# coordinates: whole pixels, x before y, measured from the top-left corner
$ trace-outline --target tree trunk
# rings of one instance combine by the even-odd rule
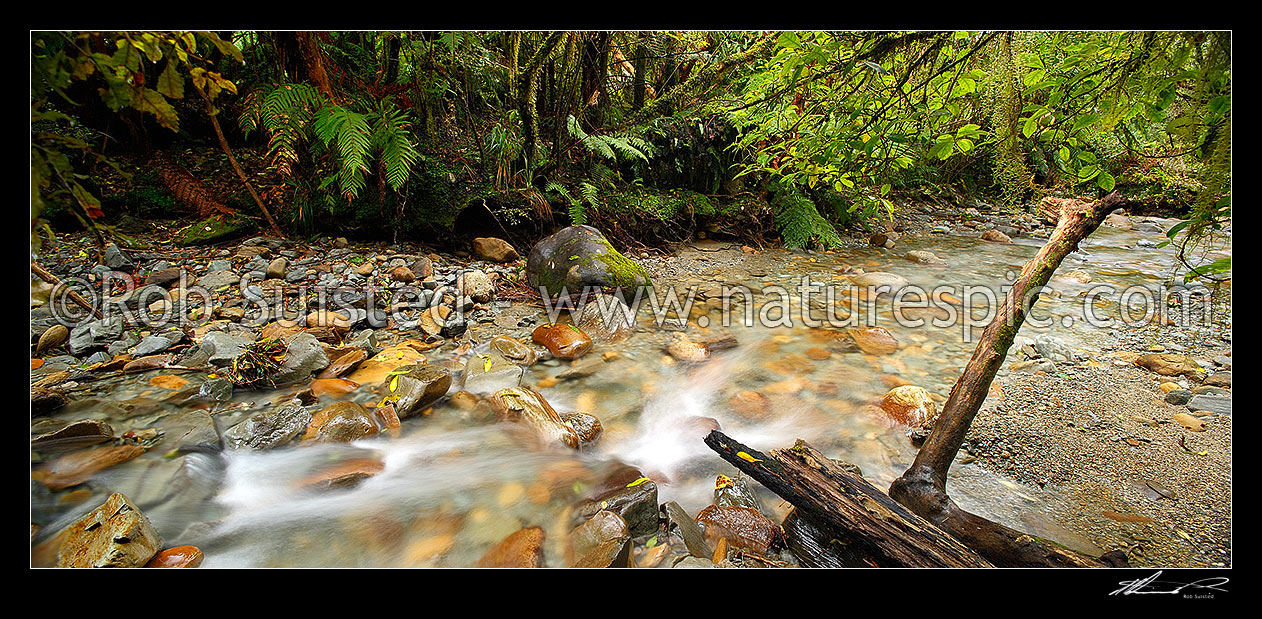
[[[638,124],[654,116],[668,115],[677,111],[679,105],[694,97],[698,97],[715,84],[725,72],[734,67],[759,58],[773,49],[778,36],[772,34],[755,41],[749,48],[718,61],[707,65],[702,69],[693,73],[688,79],[673,87],[667,88],[668,79],[663,85],[659,97],[631,117],[629,124]],[[668,59],[668,78],[674,77],[674,70]]]
[[[218,110],[214,106],[212,100],[208,97],[204,89],[199,86],[194,82],[194,87],[205,103],[209,117],[221,147],[227,156],[231,165],[265,217],[274,233],[279,237],[284,238],[284,234],[255,190],[242,169],[237,162],[233,154],[217,119]]]
[[[319,47],[318,33],[305,31],[298,33],[298,40],[303,62],[308,76],[322,93],[331,101],[336,101],[329,77],[324,65],[323,54]]]
[[[634,79],[632,109],[637,110],[642,108],[645,102],[646,86],[646,78],[645,74],[647,49],[643,42],[642,36],[638,44],[632,49],[635,56],[633,61]]]
[[[527,161],[527,169],[537,158],[536,146],[538,133],[538,119],[537,98],[539,75],[541,69],[561,40],[565,33],[555,32],[547,37],[517,77],[519,94],[518,105],[523,124],[523,152]]]
[[[388,86],[397,81],[399,65],[399,56],[401,45],[401,34],[395,33],[391,37],[387,44],[385,70],[385,85]]]
[[[880,567],[991,567],[987,561],[964,545],[896,502],[861,478],[845,471],[840,466],[800,440],[792,448],[776,450],[764,455],[715,430],[706,437],[705,443],[723,458],[792,504],[815,525],[823,528],[854,554],[863,555]]]
[[[1043,287],[1066,256],[1077,249],[1078,243],[1096,230],[1110,212],[1124,205],[1124,201],[1116,191],[1094,203],[1063,201],[1057,227],[1036,256],[1025,264],[998,311],[997,317],[984,331],[967,366],[955,384],[945,405],[911,467],[891,485],[890,496],[971,546],[998,566],[1108,566],[1126,562],[1123,553],[1109,553],[1097,561],[992,522],[958,508],[946,493],[947,473],[1020,327]]]

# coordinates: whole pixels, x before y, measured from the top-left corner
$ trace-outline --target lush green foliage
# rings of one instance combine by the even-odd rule
[[[132,110],[155,120],[162,128],[178,132],[181,122],[172,101],[185,98],[185,84],[190,79],[197,93],[212,103],[221,92],[236,93],[236,85],[218,72],[209,69],[205,58],[212,49],[239,62],[242,58],[239,49],[210,32],[73,33],[38,33],[32,35],[31,130],[31,213],[33,250],[38,251],[41,230],[50,232],[40,216],[49,200],[67,203],[86,228],[97,230],[94,220],[102,218],[101,203],[88,186],[90,177],[83,169],[99,164],[109,165],[122,174],[114,160],[102,154],[88,142],[97,137],[72,114],[86,96],[95,96],[113,112]]]
[[[891,215],[902,201],[927,194],[955,199],[963,193],[1019,210],[1050,194],[1072,195],[1113,190],[1186,209],[1189,265],[1196,269],[1196,244],[1230,216],[1230,38],[1227,32],[959,32],[436,32],[38,33],[32,38],[33,210],[37,217],[45,199],[70,204],[85,222],[102,215],[84,171],[99,156],[87,145],[118,131],[82,100],[125,118],[135,141],[149,123],[192,143],[205,134],[180,108],[188,81],[211,101],[240,85],[245,95],[217,111],[234,117],[236,148],[263,150],[262,195],[297,228],[422,234],[426,227],[452,226],[467,210],[497,226],[546,226],[563,221],[601,225],[615,233],[653,229],[664,239],[719,224],[761,236],[760,216],[791,246],[829,246],[841,242],[835,227]]]

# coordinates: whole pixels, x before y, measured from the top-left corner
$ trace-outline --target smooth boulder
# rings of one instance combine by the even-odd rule
[[[531,287],[545,290],[551,296],[581,292],[586,286],[634,289],[653,285],[644,267],[619,253],[599,230],[584,225],[567,227],[540,241],[532,248],[526,266],[527,279]]]

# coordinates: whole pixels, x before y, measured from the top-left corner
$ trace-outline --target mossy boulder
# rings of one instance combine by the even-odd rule
[[[177,245],[188,246],[205,245],[233,239],[243,236],[253,228],[251,222],[243,216],[230,217],[215,215],[194,223],[182,230],[176,240]]]
[[[567,227],[540,241],[533,247],[527,261],[526,271],[529,284],[535,288],[545,288],[550,295],[559,295],[564,288],[569,294],[581,292],[585,286],[636,289],[653,285],[644,267],[619,253],[600,231],[588,225]]]

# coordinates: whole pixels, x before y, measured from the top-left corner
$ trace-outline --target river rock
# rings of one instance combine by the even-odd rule
[[[660,512],[667,522],[668,530],[682,539],[689,553],[693,556],[710,560],[714,552],[711,544],[706,541],[704,531],[686,511],[673,500],[662,505]]]
[[[108,318],[87,323],[72,329],[69,333],[69,352],[79,358],[104,347],[123,336],[124,322],[121,316],[113,316]]]
[[[906,253],[905,258],[913,262],[924,264],[945,264],[945,261],[940,258],[930,251],[922,250],[914,250]]]
[[[39,387],[32,387],[30,391],[30,404],[32,417],[47,415],[62,408],[68,404],[69,400],[65,393],[59,390]]]
[[[116,445],[92,448],[76,451],[63,455],[44,467],[32,472],[32,476],[54,492],[86,482],[100,471],[133,459],[144,453],[146,448],[136,445]]]
[[[405,373],[386,381],[385,388],[391,391],[391,397],[398,397],[394,402],[397,415],[401,418],[407,418],[423,411],[447,393],[452,383],[452,374],[441,367],[425,364],[418,364],[409,367]]]
[[[322,379],[329,378],[336,378],[352,371],[368,358],[368,352],[361,348],[347,351],[343,354],[338,355],[334,361],[317,376]]]
[[[271,261],[266,268],[265,275],[265,279],[283,279],[288,271],[289,265],[288,259],[284,257],[278,257]]]
[[[415,273],[409,267],[400,265],[394,268],[390,271],[390,275],[393,281],[409,283],[416,279]]]
[[[1168,403],[1176,405],[1185,405],[1192,399],[1194,394],[1189,391],[1181,389],[1175,389],[1166,393],[1164,400]]]
[[[888,286],[891,292],[895,292],[909,285],[908,279],[896,274],[884,272],[871,272],[857,275],[851,277],[850,282],[855,286],[861,288],[880,288]]]
[[[1231,387],[1231,371],[1219,371],[1205,378],[1202,384],[1207,386],[1229,388]]]
[[[151,286],[155,285],[169,288],[171,284],[178,283],[181,276],[182,270],[178,268],[167,268],[150,273],[143,282],[145,286]]]
[[[58,567],[142,567],[156,554],[161,546],[161,538],[144,514],[122,494],[114,493],[99,507],[70,525],[58,551]]]
[[[580,448],[584,449],[596,444],[599,440],[603,433],[603,425],[595,416],[580,412],[560,414],[564,423],[574,429],[578,436],[580,443]]]
[[[701,363],[707,361],[710,357],[711,353],[708,347],[700,343],[694,342],[680,333],[676,333],[672,342],[666,347],[666,351],[672,358],[685,363]]]
[[[114,431],[108,423],[98,420],[82,420],[70,424],[58,430],[39,435],[31,439],[31,448],[43,451],[73,449],[112,440],[114,436]]]
[[[595,487],[590,495],[575,507],[575,516],[577,520],[586,520],[594,517],[603,510],[613,512],[620,516],[632,536],[648,535],[658,529],[658,492],[656,484],[645,476],[636,468],[624,465],[616,468],[599,484]]]
[[[480,394],[492,393],[500,390],[518,387],[521,383],[524,372],[524,367],[512,362],[493,350],[486,353],[479,353],[471,356],[466,363],[463,375],[463,389],[471,393]]]
[[[195,546],[180,546],[161,551],[145,564],[145,568],[196,568],[200,566],[204,557],[203,552]]]
[[[325,442],[349,442],[375,435],[379,432],[373,413],[359,403],[348,401],[338,401],[314,413],[301,439]]]
[[[535,289],[543,288],[552,296],[560,295],[563,288],[570,293],[580,292],[586,286],[634,289],[652,285],[647,272],[642,266],[619,253],[598,229],[586,225],[567,227],[540,241],[533,247],[527,261],[526,271],[529,284]]]
[[[46,329],[40,337],[36,349],[36,354],[41,354],[47,351],[58,347],[64,344],[69,340],[70,332],[66,326],[61,324],[55,324]]]
[[[501,263],[511,262],[520,259],[518,252],[506,241],[493,237],[480,237],[473,240],[473,249],[474,255],[481,259]]]
[[[538,356],[534,349],[510,336],[496,336],[489,344],[489,348],[511,361],[522,366],[528,367],[534,364]]]
[[[306,430],[312,419],[312,414],[295,400],[274,409],[257,413],[224,432],[224,439],[228,446],[235,449],[244,448],[260,450],[269,449],[287,443]]]
[[[110,243],[105,249],[103,259],[106,266],[113,270],[128,270],[134,268],[134,263],[121,250],[116,243]]]
[[[214,271],[200,277],[196,281],[196,285],[213,292],[226,287],[238,285],[241,280],[241,276],[231,271]]]
[[[761,511],[761,504],[749,488],[744,476],[738,474],[735,479],[722,475],[717,476],[715,484],[713,503],[720,507],[734,506],[745,507]]]
[[[1011,238],[1006,234],[994,228],[982,232],[981,239],[986,241],[1002,243],[1012,243]]]
[[[205,411],[196,409],[178,411],[163,418],[155,425],[164,431],[164,449],[169,448],[179,453],[190,453],[194,452],[213,453],[220,451],[222,447],[222,441],[213,417]]]
[[[1142,355],[1135,360],[1135,364],[1163,376],[1181,375],[1190,378],[1198,378],[1203,371],[1198,363],[1193,359],[1186,355],[1170,353],[1152,353]]]
[[[937,415],[936,404],[925,389],[911,385],[904,385],[893,389],[886,393],[880,403],[880,408],[891,418],[899,423],[916,428],[927,428],[931,426]]]
[[[521,529],[511,534],[491,548],[480,558],[474,567],[487,568],[532,568],[543,567],[543,543],[546,537],[544,530],[536,526]]]
[[[544,444],[558,442],[575,449],[579,449],[579,437],[576,431],[562,420],[560,416],[538,392],[526,387],[510,389],[501,389],[487,398],[488,403],[501,421],[509,421],[521,423],[533,430]]]
[[[495,293],[495,284],[485,272],[478,270],[471,270],[460,273],[456,281],[456,289],[459,294],[469,297],[476,303],[485,303],[493,300]]]
[[[162,352],[179,341],[183,338],[183,334],[179,332],[171,332],[170,334],[150,335],[141,339],[133,349],[131,353],[134,357],[142,357]]]
[[[770,520],[757,510],[745,507],[711,505],[702,510],[697,516],[697,523],[704,527],[707,539],[714,541],[726,538],[729,545],[745,548],[762,555],[783,544],[783,536],[778,524]]]
[[[1231,415],[1232,407],[1232,400],[1230,396],[1199,395],[1195,395],[1188,401],[1187,406],[1190,411],[1195,412],[1205,412],[1224,415]]]
[[[1105,219],[1103,224],[1109,226],[1128,230],[1133,228],[1133,223],[1125,213],[1120,211],[1109,214]]]
[[[621,299],[615,296],[602,294],[594,296],[585,303],[575,324],[595,341],[604,344],[610,344],[622,341],[629,337],[635,330],[635,315]]]
[[[861,329],[851,329],[846,332],[853,340],[858,348],[866,353],[876,355],[888,355],[898,350],[898,342],[890,332],[881,326]]]
[[[578,327],[571,324],[563,324],[562,323],[541,325],[532,332],[532,342],[545,346],[555,358],[569,360],[579,358],[591,350],[593,343],[590,337]]]
[[[208,362],[213,365],[224,367],[231,366],[233,360],[245,352],[245,348],[254,342],[250,335],[231,334],[224,332],[215,331],[206,334],[201,341],[201,347],[209,353]]]
[[[572,567],[624,567],[629,564],[631,535],[625,522],[617,513],[602,510],[573,530],[569,536],[569,555],[578,559],[572,562]]]
[[[733,394],[728,400],[728,406],[745,419],[760,420],[764,419],[772,412],[771,401],[766,395],[752,390],[742,390]]]
[[[354,372],[347,376],[348,379],[361,385],[381,383],[392,372],[400,368],[418,363],[425,363],[425,357],[414,346],[409,346],[406,341],[380,350],[377,354],[362,362]]]
[[[1044,358],[1055,362],[1072,363],[1076,362],[1076,356],[1072,348],[1060,340],[1050,335],[1039,335],[1034,342],[1034,347],[1037,353]]]
[[[289,385],[307,381],[311,375],[328,367],[330,362],[322,344],[317,338],[310,333],[304,332],[291,336],[286,342],[286,352],[280,367],[272,378],[273,383],[278,386]]]
[[[128,361],[122,368],[123,373],[132,373],[164,368],[172,365],[175,361],[175,355],[166,354],[164,355],[151,355]]]

